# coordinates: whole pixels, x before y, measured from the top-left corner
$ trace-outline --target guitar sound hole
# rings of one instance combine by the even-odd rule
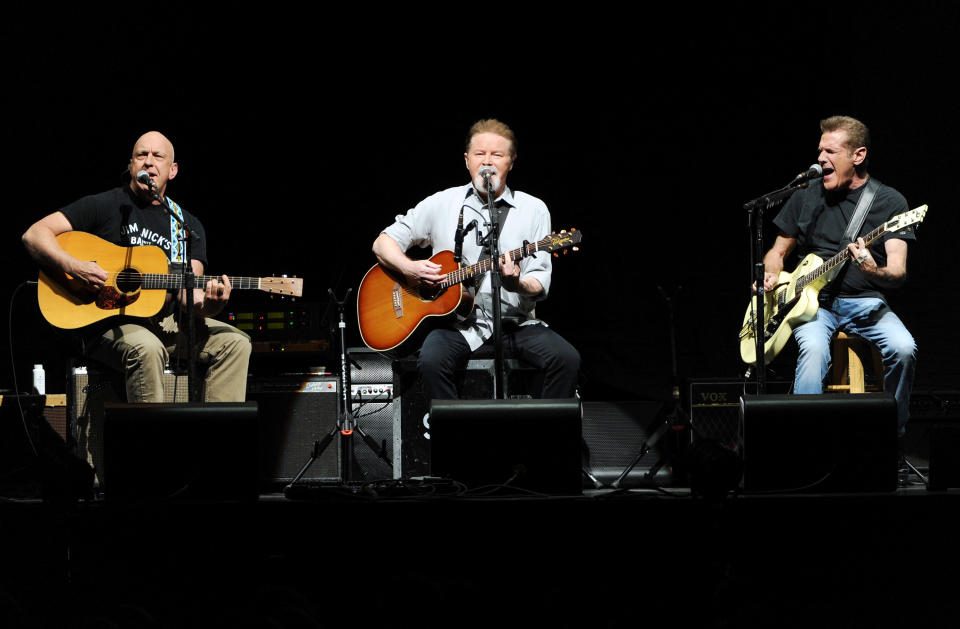
[[[117,286],[118,290],[124,293],[129,293],[137,291],[142,286],[142,277],[140,273],[133,269],[125,269],[117,275]]]
[[[420,287],[418,291],[420,296],[422,300],[427,301],[432,301],[438,298],[446,292],[446,288],[440,288]]]

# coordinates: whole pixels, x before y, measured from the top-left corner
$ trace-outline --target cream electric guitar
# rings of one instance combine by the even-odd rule
[[[850,256],[848,249],[844,249],[825,262],[814,254],[807,254],[792,273],[781,272],[778,283],[764,294],[764,362],[769,363],[785,346],[796,327],[811,320],[817,312],[819,292],[834,279]],[[862,238],[868,246],[884,234],[898,231],[923,220],[927,210],[927,204],[897,215]],[[739,337],[741,358],[746,364],[756,364],[755,321],[756,299],[751,299],[745,314]]]

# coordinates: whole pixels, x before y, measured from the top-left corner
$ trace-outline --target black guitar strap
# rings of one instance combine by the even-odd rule
[[[869,212],[879,188],[880,184],[875,178],[871,177],[867,182],[846,230],[844,234],[844,239],[848,242],[854,242],[858,236],[866,216]]]

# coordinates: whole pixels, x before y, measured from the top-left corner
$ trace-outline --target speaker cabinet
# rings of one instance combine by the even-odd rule
[[[739,452],[742,444],[742,427],[740,421],[740,400],[743,395],[756,395],[757,389],[756,382],[743,379],[693,379],[689,381],[688,398],[689,415],[691,423],[693,441],[704,440],[714,441],[727,449]],[[782,381],[767,382],[767,393],[786,394],[789,390],[790,383]]]
[[[104,406],[103,433],[103,489],[106,500],[123,501],[150,499],[201,499],[255,500],[258,496],[258,410],[256,402],[241,403],[180,403],[139,404],[109,403]]]
[[[322,440],[337,425],[339,385],[336,377],[306,374],[290,374],[285,376],[249,378],[247,400],[258,403],[260,419],[260,480],[262,490],[269,491],[289,483],[309,460],[316,442]],[[305,482],[329,482],[339,480],[339,433],[314,461],[301,479]]]
[[[894,491],[897,486],[897,409],[893,395],[886,393],[869,394],[769,395],[743,397],[741,408],[743,427],[743,489],[747,492],[873,492]]]
[[[664,404],[656,401],[583,401],[582,427],[583,439],[588,452],[587,461],[589,470],[602,485],[608,486],[620,476],[639,454],[643,445],[659,427]],[[660,437],[659,443],[643,456],[619,485],[625,487],[648,485],[653,479],[659,484],[667,482],[671,468],[661,465],[650,480],[644,477],[655,464],[662,463],[660,447],[670,447],[669,440],[676,436],[672,430]]]
[[[57,499],[65,497],[78,498],[92,498],[93,472],[86,462],[77,458],[58,431],[48,423],[45,417],[45,398],[51,397],[40,395],[1,395],[0,400],[0,495],[10,498],[32,498]]]
[[[430,409],[432,475],[445,477],[462,483],[471,489],[486,485],[501,485],[508,482],[512,486],[545,493],[566,494],[580,494],[582,490],[581,435],[581,406],[578,399],[537,400],[531,399],[512,400],[433,400]]]
[[[70,368],[67,395],[66,424],[67,442],[73,446],[77,456],[83,458],[94,468],[98,482],[103,480],[103,444],[102,440],[104,405],[110,403],[120,403],[126,400],[122,375],[118,372],[93,365],[78,365]],[[162,377],[165,403],[186,403],[189,399],[188,379],[186,375],[177,375],[168,370]]]
[[[431,475],[430,427],[427,402],[417,370],[415,361],[400,360],[393,362],[394,384],[393,419],[393,470],[396,478],[410,478]]]
[[[927,487],[931,490],[944,490],[952,488],[960,488],[960,423],[948,421],[938,421],[932,425],[930,433],[928,483]]]

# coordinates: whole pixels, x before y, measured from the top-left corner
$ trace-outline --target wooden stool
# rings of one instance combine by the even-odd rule
[[[829,384],[825,387],[826,391],[848,392],[855,394],[860,393],[882,391],[884,370],[881,356],[878,350],[863,338],[853,335],[849,335],[841,331],[837,333],[832,342],[832,370]],[[878,383],[866,385],[864,364],[872,365],[872,369]]]

